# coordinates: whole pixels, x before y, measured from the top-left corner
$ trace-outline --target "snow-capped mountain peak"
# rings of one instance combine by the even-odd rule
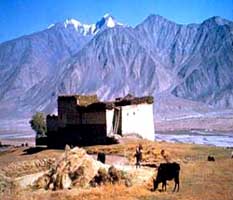
[[[92,34],[94,32],[92,31],[93,27],[92,29],[93,24],[91,25],[87,24],[83,24],[79,21],[75,19],[67,19],[66,21],[65,19],[64,26],[66,28],[72,27],[73,28],[78,32],[84,35]]]
[[[110,16],[111,18],[111,14],[107,13],[102,17],[104,18],[108,18]]]
[[[63,28],[71,30],[75,30],[74,31],[79,33],[85,36],[86,35],[94,34],[93,33],[93,31],[94,27],[93,29],[94,24],[88,25],[90,24],[84,24],[77,20],[72,18],[68,18],[70,19],[66,19],[65,21],[54,24],[49,25],[47,29],[60,28],[64,29]]]
[[[66,27],[70,25],[74,26],[77,31],[78,27],[82,26],[82,25],[78,20],[74,19],[66,19],[64,23],[65,28]]]
[[[54,27],[62,27],[66,29],[72,29],[85,36],[86,35],[93,35],[97,34],[100,30],[103,30],[107,28],[112,28],[116,26],[123,26],[123,24],[116,21],[114,17],[108,13],[107,13],[98,21],[94,24],[84,24],[77,20],[72,18],[67,19],[63,22],[49,25],[48,28],[49,29],[53,28]]]
[[[106,20],[105,21],[106,26],[110,28],[112,28],[116,26],[117,25],[122,25],[122,24],[117,22],[114,18],[115,17],[113,17],[108,13],[106,13],[103,17],[102,19]]]
[[[108,20],[106,22],[107,27],[110,27],[111,28],[115,26],[116,24],[116,23],[111,16],[107,18]]]
[[[114,17],[108,13],[107,13],[95,24],[95,28],[94,32],[96,35],[97,31],[98,33],[100,29],[108,28],[112,28],[118,25],[119,26],[123,26],[123,24],[116,21]]]

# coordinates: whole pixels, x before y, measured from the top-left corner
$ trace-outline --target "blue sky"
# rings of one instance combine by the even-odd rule
[[[158,14],[173,21],[184,24],[191,23],[199,23],[208,18],[214,16],[220,16],[227,19],[233,20],[233,0],[0,0],[0,42],[12,39],[23,35],[28,34],[45,29],[49,25],[70,18],[74,18],[84,23],[94,23],[106,13],[110,13],[120,22],[133,26],[137,25],[141,22],[150,14]]]

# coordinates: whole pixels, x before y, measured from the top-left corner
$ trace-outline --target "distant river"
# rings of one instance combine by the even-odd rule
[[[24,134],[26,133],[0,133],[0,142],[2,138],[3,139],[17,139],[30,138],[35,137],[35,134],[28,133]]]
[[[223,147],[233,147],[233,132],[225,133],[216,132],[196,131],[189,131],[185,132],[180,132],[160,133],[156,133],[155,136],[155,140],[158,141],[176,142],[181,143],[185,143],[200,144],[216,146]]]
[[[158,141],[165,141],[170,142],[185,143],[200,144],[217,146],[222,147],[233,147],[233,132],[225,133],[216,132],[196,131],[185,131],[183,132],[177,132],[159,133],[155,133],[155,140]],[[0,134],[0,141],[3,140],[19,140],[36,137],[35,136],[34,134],[13,133],[11,134],[8,133],[4,134]]]

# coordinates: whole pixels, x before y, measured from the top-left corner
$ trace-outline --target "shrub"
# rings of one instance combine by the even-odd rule
[[[32,128],[36,133],[37,138],[42,137],[46,137],[46,133],[47,131],[45,118],[43,113],[39,112],[36,113],[36,114],[32,116],[32,118],[29,123],[30,123],[30,124]]]

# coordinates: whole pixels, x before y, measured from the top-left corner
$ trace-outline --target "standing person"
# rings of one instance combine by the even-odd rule
[[[136,149],[135,158],[136,156],[136,168],[140,168],[141,166],[140,161],[141,163],[142,157],[142,149],[143,149],[141,144],[139,144]]]

